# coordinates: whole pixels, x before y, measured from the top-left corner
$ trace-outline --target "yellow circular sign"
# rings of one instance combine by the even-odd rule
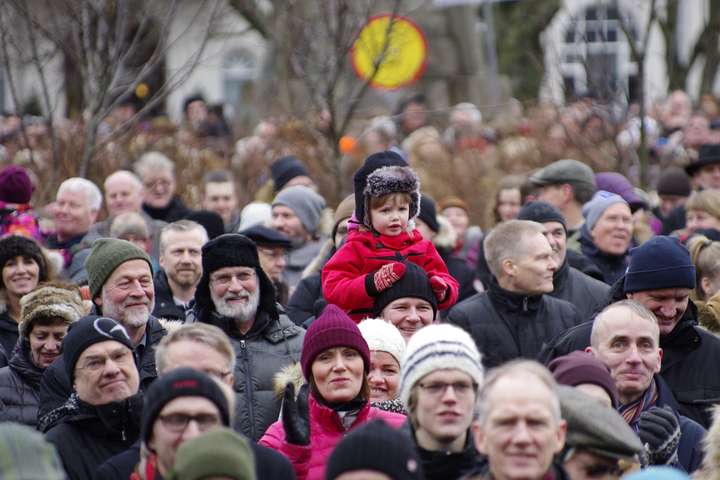
[[[423,33],[415,23],[406,17],[389,14],[382,14],[370,18],[367,24],[363,27],[353,45],[351,52],[351,61],[356,74],[362,79],[369,82],[374,88],[395,89],[412,83],[420,78],[426,68],[427,48],[427,42]]]

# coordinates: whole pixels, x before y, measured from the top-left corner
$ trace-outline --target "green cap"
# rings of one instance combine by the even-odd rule
[[[588,166],[580,161],[569,159],[564,159],[552,163],[541,169],[532,175],[529,179],[530,182],[537,185],[575,184],[582,184],[596,187],[595,176],[593,170]]]
[[[38,432],[26,426],[10,422],[0,424],[0,478],[8,480],[25,480],[32,479],[55,480],[65,480],[65,473],[55,447],[51,444]]]
[[[562,413],[562,417],[567,421],[568,427],[566,442],[567,447],[587,450],[600,456],[615,459],[624,459],[631,458],[643,450],[643,446],[639,438],[626,422],[621,415],[611,408],[603,405],[597,400],[572,387],[560,385],[558,390]]]
[[[152,266],[150,258],[148,254],[129,241],[112,238],[100,238],[93,243],[91,252],[86,261],[85,268],[87,273],[90,293],[92,299],[96,298],[99,294],[103,285],[118,266],[127,261],[137,259],[147,261],[152,273]]]
[[[210,477],[225,477],[235,480],[256,480],[254,455],[248,440],[230,429],[223,427],[210,430],[197,437],[182,443],[177,452],[175,464],[167,480],[200,480]]]

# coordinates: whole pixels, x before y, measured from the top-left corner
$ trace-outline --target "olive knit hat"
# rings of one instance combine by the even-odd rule
[[[199,436],[182,443],[177,452],[175,464],[167,480],[203,480],[209,478],[226,478],[234,480],[256,480],[254,455],[248,440],[230,429],[222,427],[213,429]]]
[[[91,252],[86,261],[85,266],[87,273],[91,299],[95,299],[100,294],[101,288],[116,268],[126,261],[137,259],[146,261],[152,272],[152,265],[148,254],[129,241],[112,238],[100,238],[93,243]]]

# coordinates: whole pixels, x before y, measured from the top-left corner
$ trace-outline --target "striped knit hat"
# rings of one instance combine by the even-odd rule
[[[421,329],[414,334],[408,343],[402,365],[399,398],[407,408],[412,387],[425,376],[437,370],[456,369],[467,373],[479,387],[483,384],[484,371],[481,361],[481,355],[469,334],[460,328],[449,324],[431,324]]]

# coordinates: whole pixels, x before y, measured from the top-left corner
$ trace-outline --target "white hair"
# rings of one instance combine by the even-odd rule
[[[133,167],[136,174],[142,178],[150,171],[155,170],[169,171],[173,176],[175,166],[172,160],[162,153],[157,151],[152,151],[143,154],[135,163]]]
[[[130,182],[138,191],[142,190],[143,186],[141,181],[136,174],[126,170],[119,170],[114,172],[107,177],[104,182],[104,187],[106,191],[109,183],[115,180],[126,180]]]
[[[102,194],[97,185],[87,179],[80,177],[71,177],[60,184],[57,191],[57,197],[65,190],[69,191],[80,192],[85,195],[88,206],[90,210],[99,211],[102,205]]]
[[[479,109],[474,104],[467,102],[462,102],[454,106],[451,113],[459,112],[468,113],[469,115],[469,119],[473,125],[479,125],[482,121],[482,115]]]

